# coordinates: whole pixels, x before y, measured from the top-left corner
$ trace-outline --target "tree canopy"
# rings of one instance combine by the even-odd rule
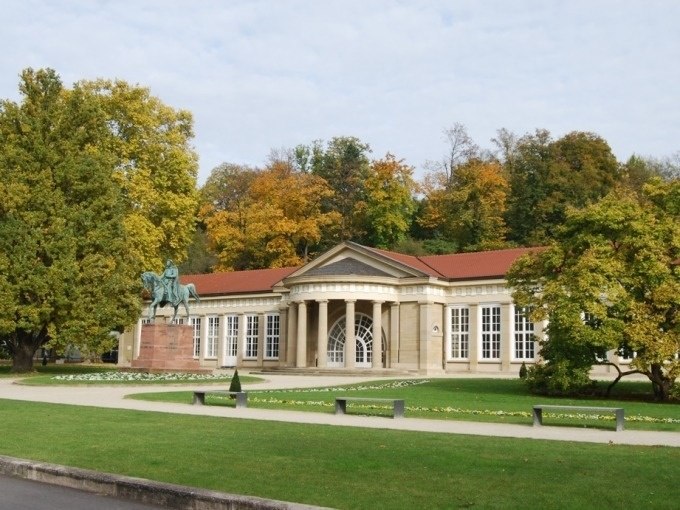
[[[189,210],[189,219],[173,220],[173,215],[183,214],[186,209],[164,202],[165,192],[178,181],[186,181],[178,191],[195,189],[193,156],[184,157],[185,166],[170,164],[173,175],[182,172],[184,176],[154,180],[165,154],[184,151],[187,147],[179,140],[151,140],[154,130],[165,131],[168,125],[150,127],[142,137],[148,137],[148,153],[142,141],[133,134],[138,127],[130,114],[124,129],[124,113],[114,114],[112,108],[117,92],[82,82],[67,90],[54,70],[26,70],[21,74],[19,102],[5,101],[0,102],[0,192],[5,198],[0,205],[0,338],[13,357],[13,371],[31,370],[33,353],[41,346],[64,348],[68,343],[95,352],[111,348],[111,330],[120,330],[137,320],[141,304],[139,275],[148,264],[154,264],[168,254],[181,254],[186,247],[182,236],[151,234],[156,240],[148,240],[134,227],[172,229],[182,225],[191,235],[193,211]],[[166,109],[142,90],[119,83],[120,89],[137,92],[120,111],[140,113],[147,101],[154,102],[160,110]],[[164,209],[154,224],[149,197],[136,195],[143,183]],[[142,163],[159,158],[156,163]]]
[[[680,180],[665,182],[658,180],[645,185],[641,194],[619,186],[600,201],[580,210],[571,209],[562,228],[558,229],[553,243],[544,251],[517,262],[508,275],[508,282],[515,290],[513,296],[518,305],[531,307],[534,320],[548,319],[548,340],[544,343],[542,355],[549,363],[534,368],[534,377],[548,389],[573,389],[586,383],[588,371],[593,364],[609,363],[605,357],[608,350],[623,356],[634,356],[631,362],[632,371],[646,375],[653,384],[656,395],[662,399],[668,397],[680,372],[680,227]]]

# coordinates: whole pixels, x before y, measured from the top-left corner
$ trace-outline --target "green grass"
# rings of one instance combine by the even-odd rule
[[[535,403],[588,406],[624,407],[626,415],[626,428],[680,432],[680,403],[663,403],[632,399],[631,396],[640,396],[647,386],[644,382],[624,382],[612,398],[550,398],[529,394],[522,381],[503,379],[431,379],[427,383],[395,388],[391,383],[383,381],[374,383],[357,384],[329,390],[317,389],[249,391],[249,407],[272,408],[334,413],[334,397],[345,394],[354,396],[403,398],[406,402],[406,417],[415,417],[508,423],[531,423],[531,408]],[[546,424],[576,425],[615,428],[614,414],[603,414],[601,419],[592,419],[585,417],[572,418],[545,412]],[[193,393],[186,391],[168,393],[148,393],[132,395],[135,399],[178,402],[191,404]],[[391,415],[391,410],[385,406],[364,406],[348,404],[348,411],[356,413]],[[207,395],[206,403],[216,405],[233,405],[232,401],[225,397]],[[670,418],[677,423],[664,423],[659,421]],[[647,417],[654,421],[641,421]]]
[[[677,508],[677,482],[680,477],[680,448],[620,446],[466,436],[283,423],[93,408],[1,400],[3,428],[0,454],[237,493],[344,509],[483,508],[643,508]]]

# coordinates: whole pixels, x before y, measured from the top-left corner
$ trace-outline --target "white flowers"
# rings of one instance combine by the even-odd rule
[[[186,373],[157,373],[108,371],[106,372],[100,372],[84,374],[62,375],[57,375],[52,377],[53,380],[63,381],[84,382],[182,382],[228,380],[232,377],[224,374],[208,374]]]

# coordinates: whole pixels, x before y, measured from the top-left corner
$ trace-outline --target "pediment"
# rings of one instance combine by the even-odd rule
[[[305,273],[305,276],[342,276],[346,275],[387,277],[394,276],[376,267],[358,260],[352,257],[347,257],[328,264],[313,268]]]
[[[385,256],[375,251],[351,242],[344,242],[321,255],[289,276],[289,278],[306,277],[341,276],[356,276],[402,278],[428,276],[421,271]]]

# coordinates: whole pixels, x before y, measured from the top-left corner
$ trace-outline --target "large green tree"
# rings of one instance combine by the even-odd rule
[[[517,140],[503,131],[499,144],[505,157],[504,166],[509,177],[510,189],[506,219],[509,230],[508,239],[522,245],[539,245],[548,242],[554,234],[555,229],[565,221],[566,212],[569,207],[584,207],[595,202],[608,193],[621,178],[618,163],[606,141],[593,133],[572,132],[557,140],[553,140],[547,130],[537,130],[535,134],[528,134]]]
[[[110,149],[107,116],[99,100],[81,87],[66,91],[54,70],[28,70],[22,72],[20,85],[21,99],[19,103],[4,100],[0,104],[0,193],[5,198],[0,203],[0,339],[12,355],[14,372],[31,370],[34,353],[41,346],[63,347],[70,344],[95,350],[102,345],[109,348],[111,330],[121,330],[136,319],[140,306],[137,262],[129,251],[129,237],[124,227],[125,210],[124,191],[113,175],[118,159]]]
[[[574,389],[586,383],[588,371],[593,364],[606,363],[605,352],[610,351],[635,356],[627,373],[642,373],[648,377],[658,398],[667,399],[680,373],[680,187],[678,179],[667,182],[657,180],[645,185],[641,196],[622,186],[616,188],[600,201],[581,210],[570,210],[563,227],[558,229],[553,244],[544,251],[518,261],[508,275],[509,284],[515,289],[513,296],[518,305],[532,307],[534,320],[549,319],[547,339],[541,353],[548,363],[535,368],[535,380],[543,381],[546,389]]]

